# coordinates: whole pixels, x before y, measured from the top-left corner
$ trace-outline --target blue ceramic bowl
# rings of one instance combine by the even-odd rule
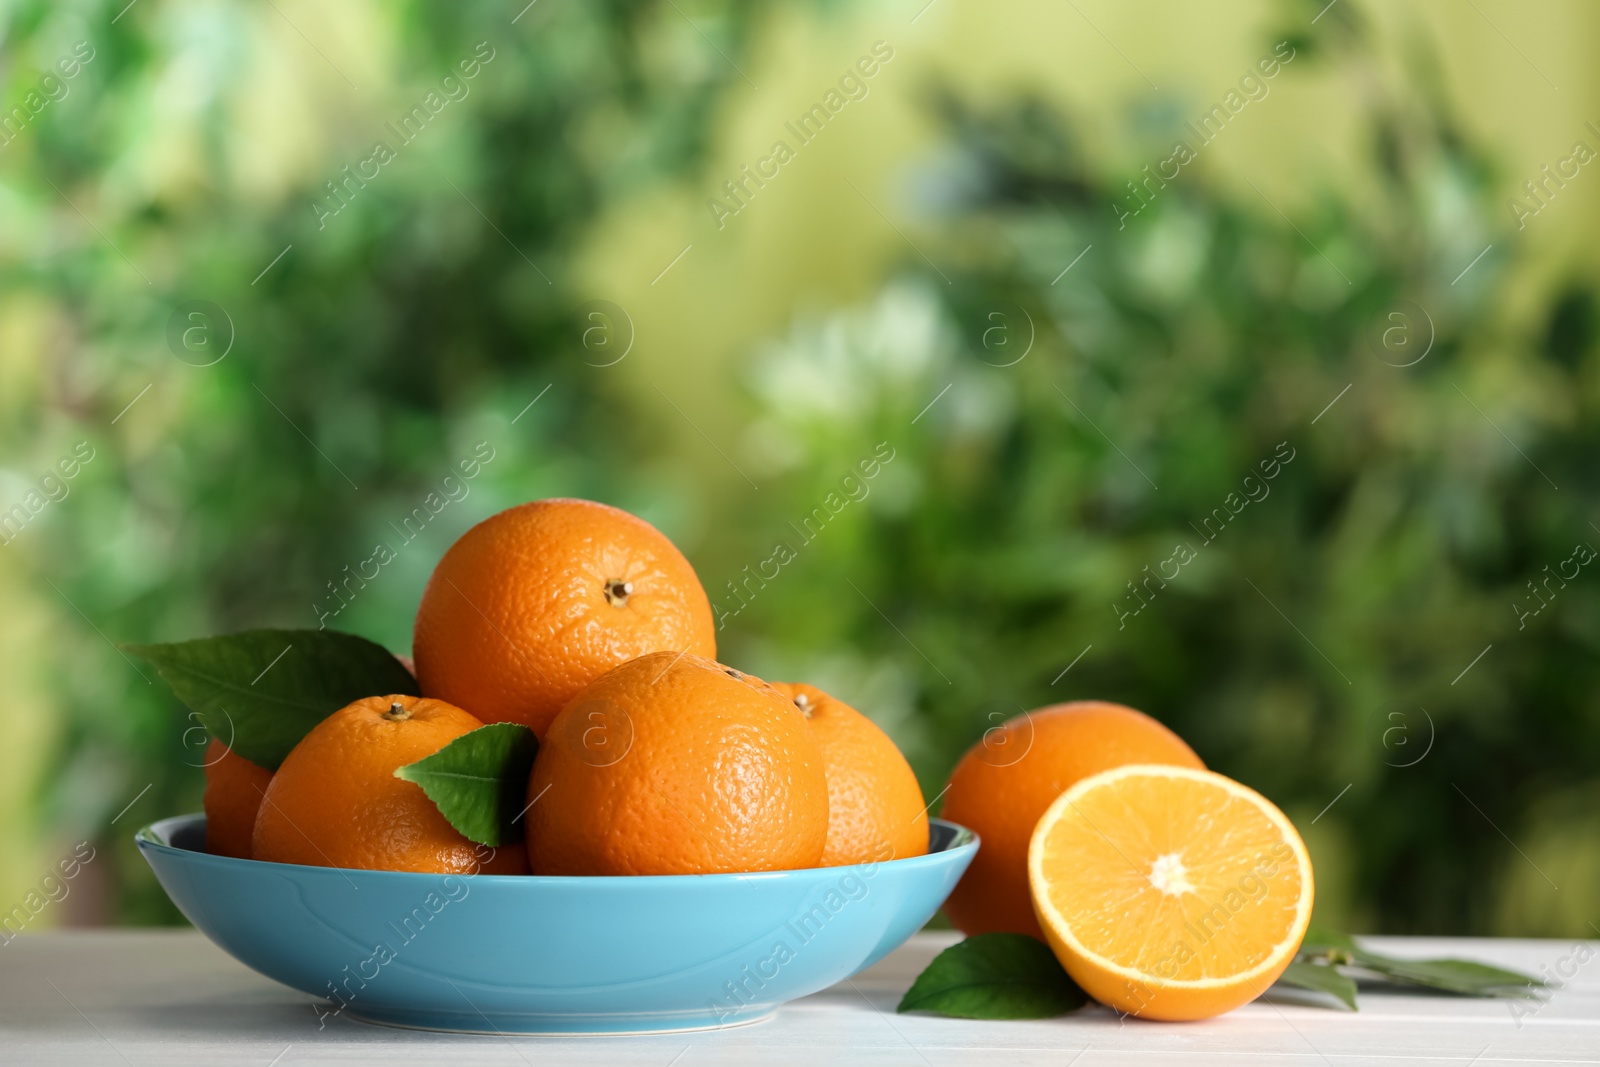
[[[137,844],[171,899],[196,927],[245,965],[313,997],[310,1007],[324,1020],[339,1015],[405,1027],[495,1033],[625,1033],[713,1028],[763,1020],[784,1003],[826,988],[882,958],[925,924],[951,891],[978,849],[976,834],[950,822],[931,820],[929,855],[866,865],[750,874],[627,877],[459,876],[312,867],[236,859],[203,853],[205,816],[189,815],[159,821],[138,832]]]

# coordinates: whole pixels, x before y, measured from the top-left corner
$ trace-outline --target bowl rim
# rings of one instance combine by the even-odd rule
[[[862,869],[907,871],[944,865],[959,857],[975,853],[982,841],[974,830],[945,819],[929,817],[930,830],[937,825],[951,831],[947,845],[919,856],[828,867],[801,868],[777,871],[702,874],[597,876],[510,875],[469,872],[417,872],[293,864],[217,855],[172,844],[170,838],[176,830],[205,822],[204,812],[192,812],[159,819],[140,828],[133,837],[140,852],[156,853],[225,869],[294,872],[321,872],[331,875],[381,876],[420,883],[436,883],[443,876],[521,885],[597,889],[626,886],[631,887],[733,884],[737,882],[770,882],[810,875],[820,877]]]

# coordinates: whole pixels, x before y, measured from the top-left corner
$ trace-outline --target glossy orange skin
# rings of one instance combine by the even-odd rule
[[[941,814],[945,818],[974,830],[982,840],[977,856],[943,907],[953,924],[969,936],[989,932],[1015,932],[1043,939],[1030,895],[1027,850],[1036,824],[1056,798],[1084,777],[1127,764],[1162,764],[1204,769],[1202,761],[1181,738],[1152,717],[1123,705],[1097,701],[1078,701],[1039,708],[991,730],[965,754],[952,773]]]
[[[252,834],[262,798],[273,776],[271,772],[235,754],[222,741],[211,739],[205,754],[206,785],[203,805],[206,817],[206,851],[213,854],[249,859],[252,855]]]
[[[550,498],[509,508],[472,527],[445,553],[425,588],[414,626],[415,671],[423,694],[458,705],[485,722],[511,721],[527,725],[542,739],[551,720],[581,689],[619,663],[661,649],[715,658],[715,625],[709,601],[691,565],[663,534],[641,519],[619,509],[584,500]],[[610,582],[632,583],[625,602],[618,605],[606,593]]]
[[[818,867],[868,863],[925,855],[929,844],[927,807],[913,770],[891,738],[871,720],[852,707],[809,684],[774,682],[771,687],[796,704],[808,721],[822,751],[828,781],[829,827],[826,845]]]
[[[528,789],[527,844],[531,868],[540,875],[658,875],[783,870],[818,866],[829,829],[828,786],[822,751],[802,713],[766,682],[698,656],[662,651],[627,662],[594,681],[555,718],[538,753]]]
[[[396,769],[424,758],[483,724],[457,707],[435,700],[405,694],[360,699],[323,720],[298,743],[278,769],[266,791],[253,835],[253,853],[256,860],[345,868],[463,874],[526,874],[526,859],[520,843],[493,849],[477,845],[454,830],[419,786],[393,776]],[[403,719],[386,716],[395,703],[410,714]]]

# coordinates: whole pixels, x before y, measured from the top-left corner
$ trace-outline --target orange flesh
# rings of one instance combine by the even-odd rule
[[[1051,903],[1070,919],[1073,935],[1088,951],[1162,980],[1183,982],[1236,976],[1262,965],[1295,928],[1302,889],[1300,871],[1279,827],[1254,805],[1204,782],[1167,778],[1144,778],[1123,782],[1121,788],[1093,790],[1076,801],[1071,816],[1056,823],[1046,836],[1044,867]]]
[[[1046,940],[1073,979],[1090,995],[1121,1012],[1150,1019],[1185,1020],[1208,1018],[1241,1006],[1263,993],[1290,963],[1309,922],[1314,895],[1310,859],[1295,828],[1277,808],[1254,791],[1213,772],[1169,766],[1132,765],[1088,777],[1060,796],[1039,821],[1030,844],[1029,872],[1033,903]]]

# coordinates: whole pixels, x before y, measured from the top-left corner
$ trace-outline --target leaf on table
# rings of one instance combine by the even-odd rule
[[[229,746],[237,755],[274,772],[297,742],[327,716],[361,697],[419,694],[416,679],[387,649],[363,638],[330,630],[254,630],[176,643],[122,646],[128,651],[149,661],[181,700],[196,713],[210,736]]]
[[[897,1012],[926,1011],[949,1016],[980,1019],[1021,1019],[1053,1017],[1081,1007],[1089,1001],[1087,995],[1073,982],[1049,948],[1034,937],[1011,933],[991,933],[972,936],[941,952],[917,978],[897,1007]]]
[[[1548,984],[1533,976],[1475,961],[1455,959],[1403,959],[1368,951],[1346,934],[1315,928],[1308,931],[1292,968],[1315,968],[1331,972],[1335,966],[1353,967],[1393,983],[1409,985],[1467,996],[1523,998],[1534,998]],[[1313,979],[1326,979],[1326,975],[1309,975]],[[1295,973],[1305,978],[1307,971],[1300,969]],[[1285,976],[1289,984],[1299,984]]]
[[[1277,981],[1282,984],[1332,995],[1353,1011],[1357,1011],[1357,987],[1354,981],[1340,972],[1333,965],[1312,963],[1297,959],[1291,963]]]
[[[1464,995],[1486,997],[1535,997],[1546,984],[1538,978],[1474,961],[1447,959],[1406,960],[1386,956],[1357,949],[1355,956],[1356,965],[1384,976],[1390,980]]]
[[[522,836],[515,824],[524,810],[529,773],[538,747],[533,731],[519,724],[494,722],[459,737],[430,756],[395,770],[394,776],[419,785],[453,827],[471,841],[497,848]]]

